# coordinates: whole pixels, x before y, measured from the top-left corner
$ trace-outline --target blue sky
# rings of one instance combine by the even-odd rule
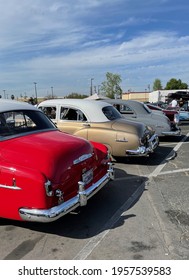
[[[106,78],[106,72],[118,74],[122,77],[121,87],[124,93],[130,89],[134,91],[144,91],[150,87],[152,89],[153,83],[156,78],[160,79],[164,87],[171,78],[180,79],[189,85],[189,4],[188,0],[95,0],[0,0],[0,94],[20,96],[20,94],[34,97],[34,82],[37,82],[37,91],[39,96],[45,96],[51,93],[53,87],[53,93],[58,96],[64,96],[73,92],[89,95],[91,78],[93,78],[93,86],[98,87]]]

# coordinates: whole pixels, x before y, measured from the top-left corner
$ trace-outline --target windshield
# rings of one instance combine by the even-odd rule
[[[103,107],[102,110],[105,116],[110,120],[114,120],[120,118],[122,118],[122,116],[118,111],[117,109],[112,106],[105,106],[107,107]]]
[[[55,126],[42,112],[33,110],[25,110],[21,111],[9,111],[1,113],[0,114],[0,137],[15,136],[19,134],[37,131],[39,130],[52,129],[56,128]]]
[[[144,109],[148,112],[146,113],[152,113],[151,109],[145,104],[143,104]]]

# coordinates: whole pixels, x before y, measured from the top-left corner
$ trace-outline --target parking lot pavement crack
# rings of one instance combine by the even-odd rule
[[[174,162],[170,162],[170,166],[174,168],[172,169],[176,169],[175,170],[178,168],[178,164]]]
[[[189,214],[182,209],[182,202],[180,199],[176,199],[178,200],[174,203],[170,203],[171,208],[165,211],[165,212],[168,216],[171,222],[177,226],[180,229],[181,233],[179,241],[183,244],[187,242],[188,245],[189,237]],[[180,205],[180,207],[177,206]]]
[[[180,239],[180,243],[182,244],[186,242],[184,241],[188,241],[189,243],[189,231],[187,230],[185,230],[181,235]]]
[[[150,193],[150,189],[147,193],[147,198],[152,209],[156,217],[156,220],[158,224],[159,230],[160,234],[161,232],[161,237],[158,233],[158,230],[156,230],[157,235],[158,234],[158,238],[162,241],[165,252],[165,255],[171,255],[173,250],[172,242],[167,233],[165,225],[156,207],[151,194]],[[154,186],[153,187],[156,187],[156,184],[154,180],[153,182]],[[152,187],[151,184],[149,187]]]

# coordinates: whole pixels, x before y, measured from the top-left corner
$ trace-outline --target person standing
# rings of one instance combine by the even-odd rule
[[[183,99],[181,98],[180,97],[179,104],[180,108],[183,107],[184,103]]]
[[[176,99],[173,99],[170,103],[172,107],[177,107],[177,103],[178,104]]]

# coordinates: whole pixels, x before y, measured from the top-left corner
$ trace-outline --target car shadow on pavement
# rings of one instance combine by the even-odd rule
[[[88,204],[84,207],[76,209],[76,211],[65,216],[54,222],[48,223],[34,223],[24,222],[2,219],[0,219],[0,227],[5,227],[5,230],[11,227],[20,227],[23,229],[30,230],[36,232],[45,233],[75,239],[84,239],[93,237],[104,231],[115,227],[119,227],[130,218],[134,218],[134,215],[126,215],[126,211],[136,204],[145,189],[145,184],[148,179],[145,177],[128,174],[125,171],[115,168],[115,180],[108,183],[104,188],[88,201]],[[15,243],[16,241],[16,235],[15,237]]]
[[[165,136],[159,137],[160,145],[162,142],[166,142],[167,143],[168,142],[173,143],[171,142],[177,143],[181,141],[183,137],[184,139],[185,135],[181,133],[181,135],[179,136]]]
[[[189,121],[180,121],[180,124],[179,125],[182,130],[183,125],[184,126],[189,126]]]
[[[166,159],[166,157],[172,153],[173,153],[173,146],[159,146],[155,151],[155,152],[146,157],[141,156],[137,157],[123,157],[115,158],[116,162],[119,163],[133,165],[141,165],[152,166],[156,166]]]

